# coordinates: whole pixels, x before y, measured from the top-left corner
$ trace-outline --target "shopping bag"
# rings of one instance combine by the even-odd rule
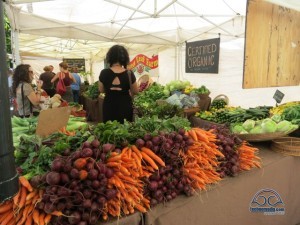
[[[66,91],[66,87],[62,78],[60,77],[62,76],[59,76],[59,80],[56,87],[56,93],[62,96],[63,95],[64,95]]]

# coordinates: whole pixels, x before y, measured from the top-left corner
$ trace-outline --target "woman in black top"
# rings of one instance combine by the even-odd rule
[[[128,71],[126,68],[129,63],[129,55],[126,49],[122,46],[118,45],[113,45],[109,50],[106,56],[106,60],[110,67],[110,68],[102,70],[99,77],[99,90],[101,93],[105,93],[105,96],[103,104],[103,122],[111,121],[116,120],[121,123],[123,123],[125,118],[128,122],[133,120],[133,111],[132,100],[131,95],[138,94],[138,89],[135,76],[132,71]],[[133,93],[130,93],[130,90],[129,73],[131,77],[132,89]]]
[[[52,83],[51,82],[51,81],[54,76],[54,75],[51,71],[51,70],[50,66],[45,66],[44,69],[44,73],[41,74],[39,78],[39,79],[43,81],[42,89],[51,97],[53,97],[55,95],[56,91],[54,88]]]

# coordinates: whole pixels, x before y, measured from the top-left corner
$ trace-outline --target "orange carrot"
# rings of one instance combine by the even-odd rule
[[[7,215],[1,223],[1,225],[8,225],[11,219],[13,219],[14,215],[12,211],[11,212],[7,214]]]
[[[12,213],[12,211],[6,211],[5,213],[1,214],[0,220],[0,224],[2,224],[2,222],[8,215]]]
[[[44,221],[45,223],[45,225],[47,225],[51,220],[52,215],[51,214],[47,214],[45,217]]]
[[[152,159],[152,158],[149,157],[145,152],[141,152],[141,154],[144,160],[148,162],[151,166],[152,167],[157,170],[158,170],[158,166],[156,164]]]
[[[33,219],[34,223],[38,224],[39,225],[39,210],[35,209],[32,214]]]
[[[120,154],[118,154],[118,155],[110,157],[107,161],[108,162],[117,162],[121,160],[122,155]]]
[[[196,134],[194,130],[192,129],[188,131],[189,135],[194,141],[198,141],[197,135]]]
[[[145,213],[147,212],[146,207],[145,209],[142,205],[138,204],[135,204],[134,207],[140,211],[140,212]]]
[[[123,166],[119,165],[121,166],[118,167],[121,172],[126,175],[130,176],[131,175],[127,169]]]
[[[64,214],[60,211],[54,211],[50,214],[56,216],[60,217],[58,216],[63,216]]]
[[[14,205],[17,205],[18,204],[21,193],[21,187],[19,187],[19,191],[18,192],[13,198]]]
[[[25,204],[26,201],[27,191],[26,187],[22,186],[21,191],[20,201],[18,203],[18,208],[22,208]]]
[[[80,170],[79,172],[79,176],[80,180],[85,180],[87,178],[88,174],[89,173],[85,170]]]
[[[28,216],[32,211],[34,209],[34,205],[32,203],[31,205],[27,205],[24,209],[22,213],[19,214],[22,214],[22,219],[17,223],[20,224],[24,224],[24,222],[26,222]]]
[[[105,166],[110,167],[119,167],[120,166],[120,162],[109,162],[105,164],[107,165]]]
[[[9,201],[5,203],[0,206],[0,214],[4,213],[12,209],[13,205],[11,201]]]
[[[137,164],[138,167],[141,167],[141,158],[139,158],[139,156],[134,152],[132,152],[132,157]]]
[[[137,155],[141,160],[142,158],[141,151],[138,149],[136,145],[132,145],[131,148]]]
[[[20,182],[22,186],[23,186],[30,192],[34,191],[33,190],[32,186],[31,185],[27,179],[23,176],[20,176],[19,179]]]
[[[34,196],[38,194],[38,192],[39,191],[35,190],[31,192],[26,196],[26,201],[31,200]]]
[[[31,215],[28,215],[28,217],[25,223],[25,225],[32,225],[33,219],[33,214],[29,214]]]
[[[84,168],[85,167],[87,163],[87,159],[85,158],[79,158],[75,160],[74,165],[75,168],[80,170]]]
[[[151,150],[148,148],[144,147],[143,146],[141,150],[158,163],[162,166],[165,166],[165,162]]]
[[[45,213],[41,212],[43,213],[40,213],[39,220],[39,225],[45,225],[44,218],[45,220]]]

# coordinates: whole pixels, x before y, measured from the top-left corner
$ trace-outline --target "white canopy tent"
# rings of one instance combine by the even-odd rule
[[[244,28],[246,4],[246,0],[215,0],[211,1],[171,0],[160,1],[156,0],[84,0],[38,0],[13,0],[6,3],[6,10],[14,29],[18,33],[19,47],[21,56],[30,55],[52,57],[56,58],[71,57],[78,57],[102,59],[108,48],[114,43],[124,43],[130,50],[138,52],[156,49],[163,49],[176,46],[188,41],[205,39],[221,35],[223,41],[244,37]]]
[[[62,60],[62,58],[84,58],[89,62],[87,66],[97,76],[106,53],[109,47],[116,43],[123,44],[128,48],[131,56],[139,53],[154,52],[159,53],[160,74],[162,83],[175,79],[187,79],[198,85],[205,84],[214,91],[221,91],[224,82],[232,82],[225,86],[240,91],[242,86],[244,40],[247,0],[213,0],[209,1],[199,0],[72,0],[6,0],[5,8],[14,32],[13,44],[16,63],[21,59],[38,59],[36,65],[41,59]],[[219,74],[196,76],[184,73],[184,60],[185,42],[195,41],[219,37],[221,37],[221,50]],[[267,1],[300,11],[300,0],[265,0]],[[239,95],[232,93],[232,99],[236,98],[236,104],[258,104],[254,101],[250,103],[238,101]]]

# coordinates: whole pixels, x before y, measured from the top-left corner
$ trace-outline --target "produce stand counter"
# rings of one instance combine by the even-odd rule
[[[103,102],[103,98],[101,97],[96,98],[98,99],[92,99],[88,97],[83,95],[82,98],[83,103],[83,107],[86,111],[87,119],[87,121],[98,122],[103,122],[103,112],[102,108]]]
[[[144,223],[142,223],[143,219],[143,214],[138,212],[131,215],[124,217],[119,218],[121,219],[112,219],[112,221],[105,222],[101,222],[96,225],[140,225]]]
[[[265,225],[269,224],[276,225],[295,225],[300,223],[300,177],[299,173],[300,169],[300,158],[291,156],[285,156],[270,150],[270,143],[254,144],[260,149],[259,155],[262,159],[262,168],[240,173],[237,177],[231,178],[226,178],[218,184],[211,187],[209,191],[204,191],[192,197],[181,196],[163,205],[158,205],[145,214],[145,225],[228,225],[254,225]],[[262,189],[268,188],[275,190],[280,196],[284,204],[285,215],[265,215],[261,213],[250,212],[249,207],[254,195]]]

